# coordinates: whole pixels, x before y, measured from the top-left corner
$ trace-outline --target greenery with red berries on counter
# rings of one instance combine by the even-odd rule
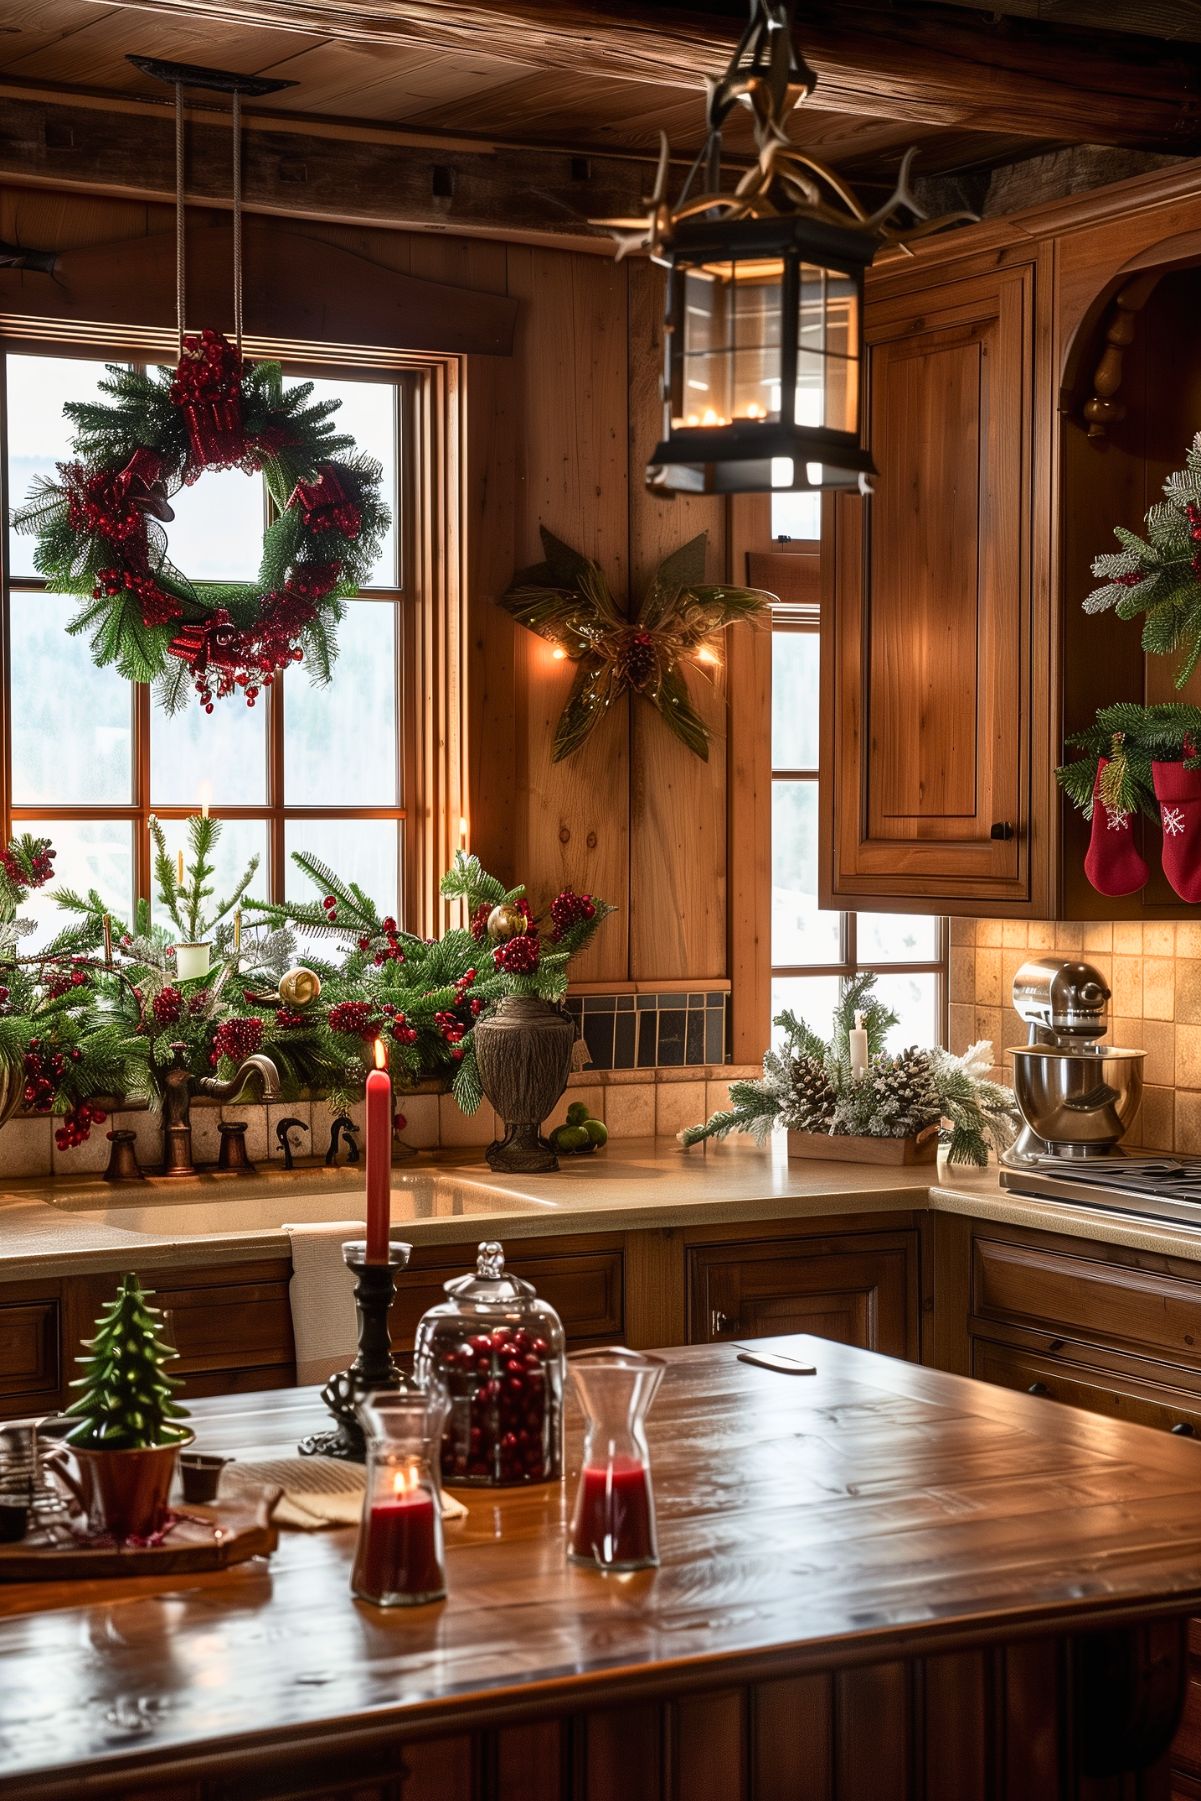
[[[7,1086],[0,1093],[0,1119],[16,1106],[60,1116],[60,1146],[84,1142],[92,1124],[104,1124],[107,1101],[160,1101],[168,1070],[183,1063],[197,1076],[232,1077],[245,1058],[261,1050],[277,1065],[285,1098],[316,1089],[343,1105],[359,1097],[377,1039],[384,1043],[396,1092],[430,1076],[448,1081],[462,1110],[473,1112],[482,1098],[472,1042],[475,1024],[487,1008],[506,994],[531,994],[555,1002],[566,993],[569,965],[613,908],[567,887],[536,916],[521,886],[508,888],[463,851],[440,885],[446,900],[461,903],[466,923],[429,940],[404,930],[359,888],[309,853],[295,852],[292,860],[317,888],[318,900],[272,903],[243,898],[257,868],[253,860],[229,895],[212,905],[213,852],[222,828],[216,818],[195,816],[188,822],[189,856],[182,874],[154,823],[157,912],[140,900],[132,920],[121,920],[99,893],[56,889],[52,897],[71,923],[49,945],[26,957],[17,948],[33,928],[17,911],[29,892],[53,878],[53,852],[47,840],[18,840],[4,853],[0,905],[0,1064]],[[212,947],[207,974],[185,979],[175,947],[203,940]]]

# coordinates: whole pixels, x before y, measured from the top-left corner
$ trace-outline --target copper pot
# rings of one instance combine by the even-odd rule
[[[78,1493],[93,1531],[107,1533],[118,1542],[152,1537],[166,1522],[169,1510],[168,1500],[180,1452],[193,1442],[193,1434],[180,1443],[129,1450],[100,1450],[71,1445],[64,1447],[75,1458],[80,1474]]]

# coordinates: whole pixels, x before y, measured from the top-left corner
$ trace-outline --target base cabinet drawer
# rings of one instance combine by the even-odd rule
[[[524,1242],[515,1240],[506,1249],[506,1269],[532,1284],[538,1296],[554,1307],[563,1323],[569,1350],[589,1341],[612,1342],[624,1333],[624,1257],[619,1247],[576,1253],[525,1252]],[[397,1348],[411,1348],[419,1319],[429,1308],[446,1300],[444,1284],[475,1268],[477,1247],[423,1247],[414,1252],[409,1268],[398,1276],[397,1295],[391,1313],[392,1339]]]
[[[971,1373],[976,1378],[1111,1417],[1201,1439],[1201,1395],[1154,1384],[1073,1363],[1066,1363],[989,1340],[977,1339],[973,1342]],[[1201,1486],[1201,1452],[1199,1448],[1198,1481]]]
[[[0,1305],[0,1400],[4,1400],[6,1412],[14,1411],[10,1403],[28,1401],[48,1406],[56,1401],[61,1380],[59,1346],[60,1324],[60,1305],[57,1298],[16,1301]]]
[[[971,1311],[977,1318],[1022,1324],[1100,1343],[1127,1347],[1201,1368],[1201,1279],[1060,1250],[1056,1247],[979,1235],[973,1241]]]

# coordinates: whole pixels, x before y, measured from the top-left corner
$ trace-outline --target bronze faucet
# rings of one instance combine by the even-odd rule
[[[223,1101],[236,1099],[252,1079],[256,1081],[262,1102],[280,1098],[279,1070],[269,1056],[260,1052],[249,1055],[226,1082],[213,1077],[194,1077],[184,1062],[188,1046],[176,1043],[172,1048],[175,1061],[165,1076],[163,1102],[163,1175],[170,1177],[194,1175],[190,1106],[193,1095],[200,1094]]]

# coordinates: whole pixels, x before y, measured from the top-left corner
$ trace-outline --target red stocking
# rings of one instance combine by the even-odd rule
[[[1152,765],[1155,794],[1160,803],[1163,838],[1162,857],[1164,871],[1173,889],[1187,903],[1201,903],[1201,769],[1187,771],[1180,762],[1157,762]]]
[[[1100,795],[1101,778],[1109,760],[1100,758],[1094,791],[1090,844],[1084,865],[1087,878],[1096,891],[1107,896],[1124,896],[1142,889],[1148,878],[1148,868],[1134,841],[1130,814],[1114,811],[1106,806]],[[1179,769],[1179,765],[1155,765],[1159,768]]]

